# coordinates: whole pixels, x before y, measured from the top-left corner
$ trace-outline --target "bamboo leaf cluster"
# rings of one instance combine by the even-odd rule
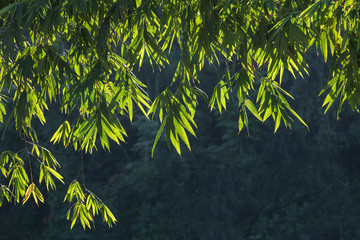
[[[249,113],[263,122],[271,117],[274,122],[274,132],[278,130],[282,121],[285,127],[291,127],[293,117],[308,127],[287,101],[293,97],[282,86],[286,69],[295,79],[309,74],[306,56],[309,48],[315,48],[325,61],[331,61],[330,77],[320,94],[326,95],[323,104],[326,112],[338,100],[338,117],[344,103],[348,102],[353,110],[359,111],[360,93],[360,2],[352,0],[306,0],[302,1],[288,0],[218,0],[214,1],[138,0],[123,1],[109,0],[54,0],[27,0],[23,1],[2,1],[0,5],[0,91],[0,122],[9,111],[5,127],[14,121],[17,132],[26,143],[33,145],[33,152],[26,154],[39,162],[39,183],[45,182],[47,189],[55,187],[54,178],[63,183],[61,175],[55,169],[60,166],[49,151],[39,145],[34,122],[46,125],[48,108],[56,106],[64,115],[50,141],[86,153],[91,153],[100,146],[110,152],[111,141],[119,144],[126,141],[127,135],[123,122],[124,118],[132,121],[136,111],[161,123],[152,148],[152,155],[163,132],[169,147],[174,147],[180,155],[182,142],[191,151],[189,135],[196,136],[197,125],[194,119],[199,99],[205,98],[211,110],[216,108],[220,113],[226,109],[229,101],[236,99],[238,103],[238,129],[248,128]],[[0,167],[4,177],[10,181],[5,185],[1,185],[0,203],[6,198],[9,202],[12,195],[17,203],[22,196],[25,203],[31,194],[36,202],[44,200],[34,183],[29,179],[24,167],[25,163],[17,154],[5,151],[2,155]],[[148,62],[154,70],[161,70],[172,64],[177,66],[171,78],[171,83],[159,95],[150,97],[146,90],[148,86],[133,73],[142,69],[144,62]],[[207,80],[199,78],[205,64],[225,64],[227,68],[211,92],[205,93],[200,87]],[[81,224],[88,227],[92,218],[84,197],[77,197],[82,201],[75,204],[72,227],[79,215]],[[111,225],[116,220],[104,206],[103,219]],[[169,60],[174,49],[180,49],[180,57],[174,61]],[[95,201],[89,200],[91,210]]]

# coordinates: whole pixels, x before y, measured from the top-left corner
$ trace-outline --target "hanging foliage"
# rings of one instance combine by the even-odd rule
[[[125,141],[127,135],[122,123],[123,118],[133,119],[135,109],[161,123],[153,144],[152,155],[159,139],[164,131],[168,145],[181,154],[181,141],[191,150],[189,135],[195,136],[196,125],[194,118],[199,97],[206,98],[206,94],[198,87],[207,79],[200,79],[199,75],[205,64],[217,64],[221,61],[227,61],[227,69],[209,95],[209,109],[217,108],[220,113],[225,110],[233,92],[238,102],[239,119],[238,124],[239,131],[248,126],[248,115],[251,114],[263,122],[272,117],[276,132],[282,121],[285,127],[290,127],[294,118],[308,126],[292,108],[288,100],[293,97],[281,86],[286,69],[295,79],[309,73],[305,57],[308,50],[314,45],[325,61],[331,61],[330,77],[320,94],[325,94],[324,104],[325,112],[338,100],[338,117],[344,103],[348,102],[353,110],[359,111],[360,97],[360,2],[355,0],[317,1],[273,0],[262,1],[256,0],[240,1],[234,0],[200,1],[154,0],[149,1],[79,0],[29,0],[25,1],[2,1],[0,12],[0,80],[0,122],[9,111],[6,126],[13,120],[16,129],[27,146],[31,146],[33,151],[24,150],[23,156],[8,151],[2,152],[0,159],[1,177],[0,206],[4,199],[18,203],[21,197],[24,204],[32,194],[36,203],[45,199],[33,181],[31,172],[25,171],[23,158],[37,162],[40,172],[39,183],[45,182],[47,189],[56,187],[54,179],[63,182],[62,176],[56,171],[59,165],[51,153],[39,144],[37,135],[32,123],[37,121],[46,126],[46,110],[55,102],[67,119],[58,122],[59,126],[50,141],[56,143],[62,141],[64,147],[72,146],[75,150],[90,153],[99,146],[110,152],[109,138],[118,144]],[[146,92],[147,86],[133,74],[134,70],[141,68],[145,60],[154,68],[163,69],[172,64],[177,64],[172,83],[152,101]],[[79,217],[83,227],[89,227],[99,208],[110,227],[117,220],[95,195],[88,193],[87,197],[78,197],[73,209],[71,228]],[[85,191],[87,187],[72,183],[65,199],[71,202],[72,196]],[[175,46],[181,50],[181,56],[178,62],[170,62],[168,57]]]

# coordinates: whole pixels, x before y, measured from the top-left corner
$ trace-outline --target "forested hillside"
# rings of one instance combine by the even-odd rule
[[[111,153],[99,151],[92,155],[84,154],[86,186],[98,194],[116,216],[118,223],[110,230],[97,219],[92,230],[84,231],[79,224],[70,231],[70,223],[65,220],[69,204],[62,202],[66,192],[66,186],[58,185],[57,190],[46,193],[47,202],[37,207],[32,201],[22,206],[7,205],[0,208],[0,239],[127,239],[244,239],[248,240],[261,239],[271,240],[286,239],[302,240],[309,239],[360,239],[360,165],[359,161],[360,129],[359,116],[346,107],[340,116],[340,120],[336,120],[336,109],[323,116],[322,100],[317,96],[327,76],[329,66],[318,60],[310,60],[310,78],[293,80],[286,74],[284,82],[296,100],[291,102],[309,126],[310,132],[301,124],[295,124],[291,130],[281,129],[274,134],[273,125],[250,119],[249,134],[245,131],[238,134],[236,106],[230,106],[221,116],[217,110],[209,112],[206,102],[202,104],[195,116],[199,127],[196,138],[191,138],[192,150],[183,152],[182,158],[174,151],[169,151],[165,139],[161,139],[151,159],[151,149],[158,126],[139,114],[135,114],[133,124],[127,123],[128,137],[125,144],[111,147]],[[81,154],[50,145],[49,149],[55,154],[62,165],[60,172],[67,179],[77,178],[81,167]],[[153,97],[168,83],[168,72],[153,72],[148,65],[136,75],[141,79],[158,83],[148,90]],[[200,77],[205,80],[203,89],[211,89],[223,73],[226,61],[219,66],[207,66]],[[21,147],[17,144],[22,144],[15,133],[7,130],[6,139],[1,142],[2,149]],[[42,129],[39,124],[40,142],[47,142],[56,128]],[[51,111],[50,119],[62,118],[56,111]],[[316,59],[314,51],[307,57]]]

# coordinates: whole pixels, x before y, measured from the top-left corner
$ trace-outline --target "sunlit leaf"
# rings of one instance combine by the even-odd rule
[[[245,101],[245,105],[250,112],[257,118],[261,121],[262,121],[262,119],[253,103],[250,100],[246,99]]]

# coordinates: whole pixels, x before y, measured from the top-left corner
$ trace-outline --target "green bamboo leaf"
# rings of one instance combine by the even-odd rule
[[[105,204],[102,204],[101,209],[104,222],[107,222],[109,227],[113,227],[111,226],[117,222],[117,221],[114,215]]]
[[[115,126],[110,124],[106,119],[102,117],[101,120],[101,125],[103,129],[107,136],[108,136],[118,144],[120,144],[119,139],[120,137],[120,140],[123,140],[122,136],[121,130],[119,129]]]
[[[309,131],[310,131],[308,126],[307,125],[299,115],[289,106],[287,108],[300,122],[304,125],[305,125],[308,130]]]
[[[74,217],[73,215],[70,228],[71,230],[74,226],[77,220],[77,216]]]
[[[32,148],[32,155],[35,151],[36,155],[36,156],[40,157],[40,151],[38,146],[34,144]]]
[[[10,195],[11,191],[5,186],[0,184],[0,207],[1,207],[5,196],[5,198],[9,203],[10,201]]]
[[[322,1],[318,1],[308,7],[303,11],[301,13],[298,17],[301,19],[306,19],[304,18],[310,15],[317,10],[317,9],[320,5],[321,7]]]
[[[79,216],[81,224],[82,225],[84,230],[87,228],[85,227],[91,228],[90,225],[91,216],[90,215],[84,204],[79,204]]]
[[[261,121],[262,121],[262,119],[253,103],[252,102],[251,100],[247,99],[246,99],[244,103],[248,110],[257,118]]]
[[[72,201],[75,196],[77,200],[79,200],[84,201],[85,197],[85,196],[82,190],[78,181],[74,180],[69,186],[65,197],[64,200],[65,201],[73,202]]]
[[[319,96],[335,84],[339,79],[339,75],[337,73],[327,84],[321,91],[318,96]]]
[[[166,134],[170,140],[172,144],[176,150],[179,155],[181,156],[181,152],[180,143],[177,132],[176,131],[174,124],[173,119],[169,117],[166,122],[166,130],[167,130]]]
[[[44,171],[47,171],[45,169],[45,165],[43,164],[41,164],[40,166],[39,181],[40,185],[44,177]]]
[[[60,165],[57,161],[53,155],[47,148],[40,146],[39,145],[40,149],[41,147],[42,153],[43,162],[46,162],[48,166],[52,167],[53,168],[60,167]]]
[[[240,133],[244,126],[244,118],[245,120],[244,112],[241,110],[239,114],[238,123],[238,133]]]
[[[35,195],[37,199],[43,203],[44,203],[44,198],[42,194],[36,186],[35,184],[34,187],[33,194],[35,199]]]
[[[210,110],[212,111],[215,105],[215,101],[216,102],[220,113],[222,112],[222,108],[224,108],[226,111],[226,100],[230,99],[229,98],[228,92],[229,90],[224,82],[221,79],[215,87],[212,95],[209,102]]]
[[[64,184],[63,177],[55,170],[47,166],[44,167],[55,177],[62,183]]]
[[[127,98],[127,103],[129,118],[131,122],[133,118],[133,105],[131,96],[130,94]]]
[[[275,31],[271,36],[269,40],[269,42],[272,42],[275,37],[287,22],[291,19],[292,15],[290,14],[285,17],[285,18],[281,20],[272,27],[268,32],[272,32],[274,29]]]
[[[344,87],[345,82],[337,82],[337,83],[333,85],[330,91],[327,95],[323,103],[322,107],[327,106],[325,110],[325,114],[326,113],[335,101],[338,96]]]
[[[152,148],[151,157],[153,157],[155,148],[159,140],[164,128],[166,124],[166,120],[164,121],[163,121],[158,131],[157,132],[154,143]]]
[[[0,16],[7,12],[16,6],[20,4],[22,4],[22,2],[17,2],[13,3],[1,9],[0,10]]]
[[[277,90],[281,92],[292,99],[294,99],[292,95],[287,92],[282,88],[278,85],[276,84],[278,83],[273,83],[272,86],[274,86],[276,90]]]
[[[271,117],[272,111],[271,106],[268,106],[265,111],[264,115],[262,119],[263,122],[265,122],[270,115]]]
[[[62,136],[63,129],[63,125],[61,125],[54,134],[51,139],[50,142],[53,142],[54,144],[60,141]]]
[[[17,170],[18,168],[20,175],[19,173],[19,178],[23,184],[27,186],[27,185],[29,181],[28,175],[27,174],[25,170],[23,165],[18,165]]]
[[[278,109],[277,114],[276,120],[275,123],[275,127],[274,132],[275,134],[278,129],[280,125],[281,121],[282,114],[281,113],[280,109]]]
[[[89,194],[86,201],[86,209],[88,210],[92,210],[92,215],[94,216],[98,214],[98,210],[100,209],[100,206],[98,202],[94,196],[95,195]]]
[[[258,102],[263,96],[264,95],[265,83],[266,82],[262,81],[258,91],[256,102]]]
[[[102,128],[100,132],[100,141],[103,148],[104,149],[108,149],[106,150],[110,151],[110,147],[108,139],[104,129]]]
[[[94,124],[95,123],[95,119],[93,115],[92,117],[91,117],[82,123],[81,124],[76,130],[74,133],[74,136],[78,139],[84,137],[84,134],[88,133],[90,129]]]
[[[320,36],[320,48],[324,57],[325,62],[327,62],[328,51],[327,40],[327,33],[324,31],[323,31]]]
[[[191,117],[192,116],[187,115],[187,113],[182,111],[180,111],[179,114],[180,117],[180,121],[183,127],[185,127],[187,131],[189,131],[192,135],[196,137],[196,135],[189,121],[187,120],[190,119],[191,123],[195,126],[193,127],[197,127],[195,123]]]
[[[189,141],[186,133],[183,127],[175,117],[173,117],[174,126],[176,131],[180,137],[184,142],[190,151],[191,151],[191,149]]]
[[[25,204],[31,195],[31,194],[33,191],[34,185],[35,187],[34,183],[33,183],[29,185],[25,193],[25,195],[23,199],[22,204],[23,205]]]

